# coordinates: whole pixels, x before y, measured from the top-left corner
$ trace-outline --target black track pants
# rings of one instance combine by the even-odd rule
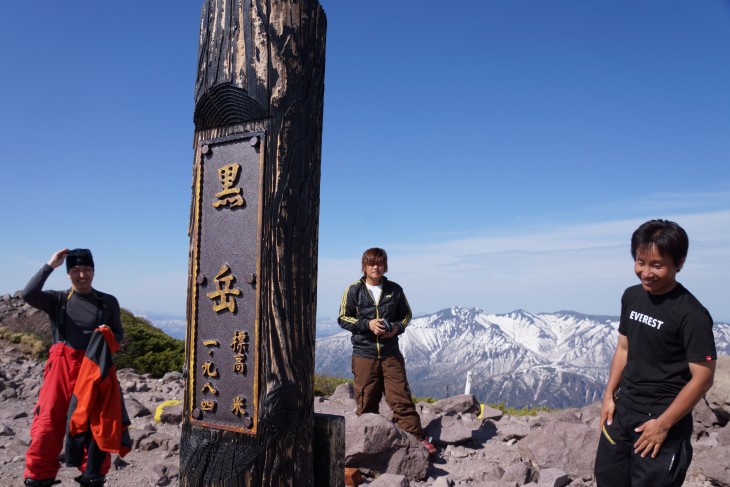
[[[654,416],[635,412],[625,407],[621,402],[617,400],[615,413],[611,425],[606,424],[599,441],[595,464],[595,475],[598,487],[679,487],[683,484],[692,456],[692,448],[690,442],[692,431],[692,414],[688,414],[671,428],[656,458],[651,458],[649,454],[643,458],[634,452],[634,444],[642,434],[633,430]]]

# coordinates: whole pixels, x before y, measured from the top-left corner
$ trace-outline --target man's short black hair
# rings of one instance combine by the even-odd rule
[[[673,259],[675,265],[679,267],[687,255],[689,243],[688,236],[684,229],[674,222],[660,219],[656,219],[645,222],[633,233],[631,240],[631,254],[634,260],[636,260],[637,253],[647,250],[654,244],[661,256],[668,255]]]

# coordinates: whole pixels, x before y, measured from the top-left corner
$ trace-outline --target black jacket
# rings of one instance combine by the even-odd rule
[[[353,355],[368,358],[378,358],[396,355],[400,352],[398,346],[398,335],[404,332],[407,325],[411,319],[411,310],[401,286],[383,277],[382,284],[382,292],[379,303],[375,303],[373,297],[368,290],[364,277],[347,287],[343,295],[340,307],[338,322],[341,327],[352,332]],[[384,338],[377,336],[370,330],[368,324],[371,319],[386,318],[398,328],[398,333],[390,338]]]

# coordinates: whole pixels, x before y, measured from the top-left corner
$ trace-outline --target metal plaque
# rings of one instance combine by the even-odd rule
[[[260,205],[265,134],[261,131],[202,141],[199,147],[200,160],[195,183],[196,202],[194,227],[197,231],[197,244],[193,246],[194,277],[197,284],[193,286],[189,384],[191,423],[207,427],[252,434],[256,434],[258,411],[258,277],[260,264]]]

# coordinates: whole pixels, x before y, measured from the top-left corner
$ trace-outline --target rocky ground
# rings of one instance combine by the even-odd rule
[[[157,406],[172,399],[181,399],[183,390],[181,373],[162,379],[155,379],[139,376],[131,371],[120,371],[119,378],[125,391],[125,401],[130,414],[134,416],[131,432],[135,442],[135,449],[124,458],[114,458],[114,466],[108,477],[108,485],[127,486],[177,485],[180,413],[175,417],[168,414],[159,422],[154,417]],[[0,487],[19,487],[23,485],[24,454],[30,440],[29,433],[32,409],[40,388],[43,365],[5,341],[0,341]],[[76,469],[62,468],[58,478],[63,481],[62,486],[78,486],[72,479],[80,473]]]
[[[523,417],[506,416],[488,407],[479,418],[479,405],[473,396],[457,396],[433,404],[419,403],[423,423],[440,452],[430,459],[413,437],[402,432],[389,421],[389,411],[384,407],[381,415],[355,416],[350,387],[343,385],[330,398],[315,398],[315,410],[320,413],[343,415],[346,422],[346,461],[349,466],[357,468],[364,485],[377,486],[445,487],[454,486],[490,487],[541,486],[593,486],[592,463],[598,438],[598,403],[579,409]],[[179,445],[181,406],[174,403],[181,399],[184,391],[181,374],[173,373],[156,380],[124,369],[119,376],[133,424],[134,450],[123,459],[115,458],[115,468],[108,474],[108,486],[179,486]],[[30,413],[41,383],[42,365],[5,341],[0,347],[0,487],[21,487],[25,452],[29,439]],[[725,427],[730,417],[730,358],[722,357],[714,389],[695,410],[695,456],[686,485],[690,487],[730,486],[730,428]],[[59,476],[65,486],[74,486],[75,469],[63,468]]]

